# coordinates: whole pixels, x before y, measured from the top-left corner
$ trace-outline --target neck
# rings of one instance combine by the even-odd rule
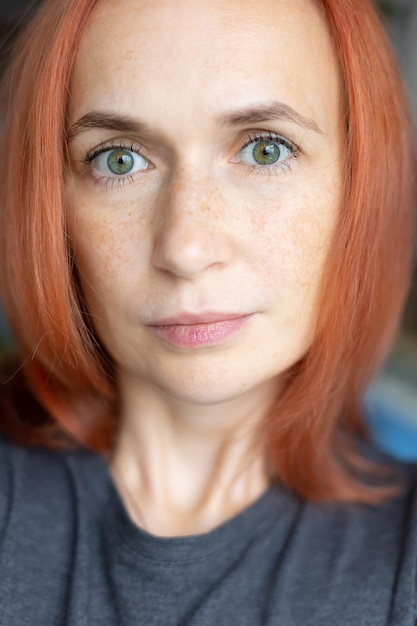
[[[260,427],[262,419],[271,407],[272,394],[266,394],[264,388],[248,397],[244,396],[231,402],[209,406],[193,405],[165,396],[144,382],[132,384],[123,376],[120,382],[123,402],[120,433],[110,463],[110,469],[117,488],[133,521],[153,534],[164,536],[177,536],[207,532],[235,515],[248,506],[264,492],[270,481],[265,459],[265,446]]]

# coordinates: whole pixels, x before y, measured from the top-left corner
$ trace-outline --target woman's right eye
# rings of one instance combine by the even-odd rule
[[[88,156],[86,161],[90,164],[96,173],[106,178],[120,178],[129,177],[142,170],[148,169],[150,165],[149,161],[133,149],[129,149],[122,147],[117,147],[110,149],[102,149]]]

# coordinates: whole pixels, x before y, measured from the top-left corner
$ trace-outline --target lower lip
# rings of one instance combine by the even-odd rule
[[[251,315],[210,323],[190,324],[185,325],[177,324],[162,326],[150,326],[153,332],[170,344],[179,347],[201,347],[219,344],[231,338],[241,331],[248,321]]]

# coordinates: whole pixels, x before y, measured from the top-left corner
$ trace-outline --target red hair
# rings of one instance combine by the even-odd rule
[[[306,357],[289,372],[286,387],[265,427],[269,432],[277,476],[306,498],[375,502],[390,493],[390,487],[366,487],[357,474],[365,467],[370,468],[355,451],[355,439],[364,430],[359,408],[364,390],[387,354],[396,331],[410,279],[414,228],[415,172],[412,129],[404,90],[393,55],[375,10],[367,0],[313,0],[327,22],[344,80],[346,119],[346,158],[344,164],[344,200],[325,278],[319,320],[314,341]],[[0,290],[21,351],[22,365],[33,394],[52,418],[54,427],[27,427],[8,421],[9,435],[26,443],[59,444],[58,432],[65,432],[75,441],[100,453],[111,449],[117,429],[117,388],[112,375],[112,364],[89,323],[64,222],[63,195],[66,157],[65,146],[65,115],[70,77],[78,43],[96,0],[47,0],[21,36],[5,82],[3,101],[5,120],[1,141],[8,158],[2,169],[0,262],[4,272]]]

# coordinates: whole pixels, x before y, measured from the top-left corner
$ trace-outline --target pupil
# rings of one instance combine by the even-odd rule
[[[253,151],[253,155],[256,162],[263,165],[268,165],[273,164],[277,162],[280,156],[280,149],[277,143],[268,141],[259,141],[255,146]]]
[[[110,153],[107,162],[109,168],[114,174],[119,175],[123,175],[129,173],[132,169],[134,165],[134,160],[132,156],[128,151],[122,150],[115,150]]]

